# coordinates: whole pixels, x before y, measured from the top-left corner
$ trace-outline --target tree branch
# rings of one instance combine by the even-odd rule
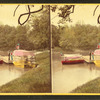
[[[13,16],[15,16],[16,11],[20,5],[18,5],[15,10]]]
[[[31,14],[34,13],[41,12],[39,11],[43,10],[43,4],[42,6],[39,10],[31,12],[30,9],[30,5],[27,5],[28,9],[28,13],[26,13],[20,14],[20,15],[18,19],[18,24],[23,25],[27,22]],[[21,17],[25,15],[28,15],[27,19],[22,23],[20,21]],[[13,17],[14,16],[15,16],[16,11],[20,5],[18,5],[15,10],[14,13]],[[35,5],[31,6],[34,7],[34,6]]]
[[[93,13],[93,17],[94,16],[96,11],[99,6],[100,5],[97,5]]]
[[[18,23],[21,25],[25,24],[28,20],[30,16],[30,8],[28,4],[28,8],[29,12],[27,13],[21,14],[18,19]],[[21,17],[25,15],[28,15],[27,19],[22,23],[20,21]]]

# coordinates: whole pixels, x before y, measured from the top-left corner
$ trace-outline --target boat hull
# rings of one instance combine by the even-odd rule
[[[3,64],[3,60],[0,60],[0,64]]]
[[[61,61],[63,65],[64,64],[73,64],[84,63],[84,60],[64,60],[66,61]]]
[[[100,67],[100,60],[95,60],[94,62],[97,67]]]
[[[21,61],[14,61],[13,63],[16,67],[25,68],[33,68],[37,66],[37,64],[31,64],[29,61],[26,65],[23,60],[19,60]]]

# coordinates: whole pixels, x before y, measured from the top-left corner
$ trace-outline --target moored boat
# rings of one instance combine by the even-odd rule
[[[16,50],[13,52],[14,58],[13,63],[16,67],[25,68],[32,68],[37,66],[36,62],[35,61],[35,57],[33,56],[35,56],[33,52],[24,50]],[[30,58],[29,59],[29,57],[30,57]]]
[[[76,54],[66,54],[63,56],[63,60],[60,62],[63,64],[73,64],[84,63],[84,58],[83,60],[82,55]]]
[[[3,60],[0,60],[0,64],[3,64]]]
[[[96,49],[94,52],[94,62],[97,67],[100,67],[100,49]]]
[[[13,63],[16,67],[25,68],[32,68],[36,67],[36,66],[35,62],[34,64],[30,64],[32,63],[28,61],[29,62],[25,63],[25,60],[20,60],[16,61],[13,61]]]
[[[95,60],[94,62],[97,67],[100,67],[100,60]]]
[[[81,60],[68,60],[62,61],[62,64],[73,64],[84,63],[84,60],[80,59]]]

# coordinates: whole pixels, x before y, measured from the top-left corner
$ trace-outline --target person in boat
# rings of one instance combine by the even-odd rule
[[[97,49],[100,49],[100,42],[97,46]]]
[[[30,59],[31,64],[33,64],[35,62],[35,58],[32,56]]]
[[[24,68],[30,67],[28,65],[28,57],[27,56],[23,57],[25,58],[24,64]]]

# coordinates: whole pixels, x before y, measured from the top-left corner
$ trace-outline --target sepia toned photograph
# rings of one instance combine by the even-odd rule
[[[12,4],[6,5],[8,4],[2,4],[4,5],[0,5],[0,14],[1,12],[0,19],[0,93],[51,93],[50,64],[50,45],[49,22],[49,6],[43,5],[24,5]]]
[[[19,94],[24,93],[28,93],[33,95],[37,94],[48,95],[55,95],[64,94],[68,95],[77,93],[100,93],[100,54],[100,5],[94,4],[1,4],[0,7],[0,52],[0,94],[5,93],[7,94],[12,93],[17,93]]]
[[[51,21],[52,25],[52,68],[52,93],[69,93],[73,94],[78,93],[100,93],[100,6],[95,4],[79,4],[73,5],[67,4],[69,5],[56,5],[56,8],[58,8],[57,13],[52,19]],[[54,15],[52,12],[52,16]]]

